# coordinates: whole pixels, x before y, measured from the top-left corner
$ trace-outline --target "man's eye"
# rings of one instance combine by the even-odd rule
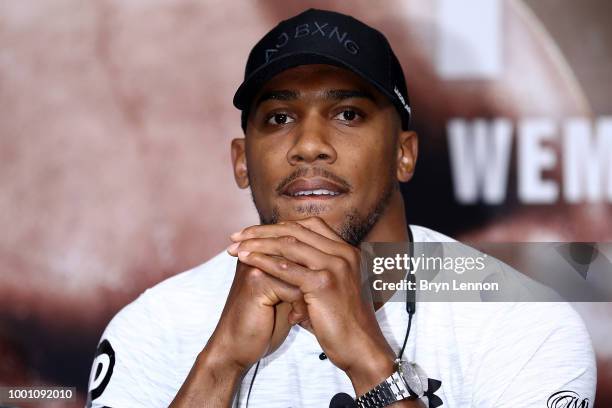
[[[353,121],[359,117],[362,116],[354,110],[352,109],[346,109],[344,110],[334,117],[334,119],[338,119],[344,121],[349,121],[347,122]]]
[[[281,125],[293,122],[295,120],[286,114],[282,113],[277,113],[272,115],[271,115],[267,121],[268,124],[277,125]]]

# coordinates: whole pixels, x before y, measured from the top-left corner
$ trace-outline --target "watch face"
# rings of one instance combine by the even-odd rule
[[[419,398],[423,396],[425,391],[427,391],[427,377],[424,372],[417,364],[406,361],[401,361],[398,366],[398,370],[404,379],[407,385],[413,393],[415,393]]]

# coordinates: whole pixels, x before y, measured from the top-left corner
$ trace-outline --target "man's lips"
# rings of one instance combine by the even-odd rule
[[[299,178],[287,185],[282,191],[282,195],[296,199],[328,199],[335,198],[346,193],[347,189],[327,179],[321,178]]]

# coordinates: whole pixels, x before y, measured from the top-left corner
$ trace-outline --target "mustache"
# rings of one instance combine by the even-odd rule
[[[301,167],[294,171],[280,182],[275,189],[276,193],[281,194],[285,187],[297,179],[303,177],[320,177],[325,178],[339,185],[348,191],[352,191],[352,187],[349,182],[330,171],[319,167]]]

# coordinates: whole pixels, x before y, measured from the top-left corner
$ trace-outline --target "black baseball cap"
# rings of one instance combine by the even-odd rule
[[[401,66],[385,36],[377,30],[352,17],[336,12],[314,9],[310,9],[281,22],[261,39],[251,50],[246,64],[244,80],[234,95],[233,104],[242,111],[242,129],[246,130],[247,119],[253,99],[264,84],[278,74],[287,69],[302,65],[317,64],[329,64],[347,69],[358,75],[376,88],[391,100],[400,115],[403,129],[408,130],[411,110],[405,80]]]

